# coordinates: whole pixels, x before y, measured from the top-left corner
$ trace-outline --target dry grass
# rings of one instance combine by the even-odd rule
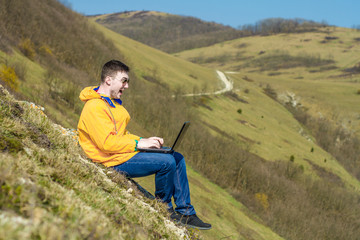
[[[18,91],[19,87],[19,79],[16,73],[14,68],[5,65],[1,65],[0,68],[0,80],[4,82],[6,84],[14,91]]]

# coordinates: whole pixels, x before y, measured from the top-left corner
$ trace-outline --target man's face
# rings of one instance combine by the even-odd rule
[[[113,77],[109,77],[111,78],[110,95],[111,98],[120,98],[125,88],[126,90],[129,86],[129,77],[127,72],[117,72],[117,74]]]

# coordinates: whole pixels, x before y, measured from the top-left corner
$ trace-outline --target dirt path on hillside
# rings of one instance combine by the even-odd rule
[[[194,96],[214,95],[216,95],[224,93],[232,90],[233,89],[233,85],[232,81],[229,80],[224,73],[218,70],[216,70],[216,72],[219,78],[223,83],[226,86],[222,89],[214,92],[202,93],[184,94],[183,96],[189,97]]]

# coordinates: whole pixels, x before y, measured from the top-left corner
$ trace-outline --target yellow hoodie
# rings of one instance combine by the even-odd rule
[[[126,109],[121,104],[121,99],[110,99],[109,97],[98,94],[96,87],[87,87],[80,92],[80,99],[85,102],[78,124],[79,142],[86,155],[95,162],[100,163],[108,167],[118,165],[125,162],[139,152],[136,151],[136,144],[140,137],[129,133],[126,129],[126,127],[130,120],[130,116]]]

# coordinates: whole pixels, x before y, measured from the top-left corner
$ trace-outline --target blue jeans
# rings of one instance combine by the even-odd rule
[[[169,209],[173,208],[171,199],[173,196],[176,206],[175,211],[185,215],[192,215],[196,213],[190,202],[190,193],[186,169],[185,159],[180,153],[176,152],[172,154],[156,153],[150,153],[140,152],[124,163],[113,167],[115,170],[120,172],[131,178],[142,177],[155,174],[155,196],[168,204]]]

